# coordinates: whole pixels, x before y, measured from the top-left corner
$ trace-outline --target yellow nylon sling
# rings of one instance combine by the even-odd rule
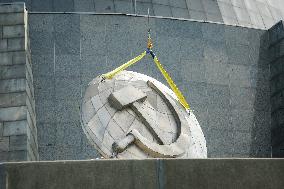
[[[127,62],[122,65],[118,67],[112,71],[102,75],[103,77],[107,79],[111,79],[118,73],[124,70],[130,66],[134,64],[140,60],[146,55],[146,51],[143,52],[143,53]]]
[[[190,110],[190,107],[185,98],[174,82],[171,78],[170,76],[163,67],[159,60],[158,59],[156,55],[154,58],[154,61],[156,65],[162,74],[173,91],[177,97],[181,105],[188,111]]]
[[[159,70],[162,74],[166,80],[170,87],[173,91],[177,97],[181,105],[189,112],[190,108],[190,107],[185,98],[174,82],[171,78],[170,76],[163,67],[162,65],[156,56],[154,56],[154,61]],[[130,66],[136,63],[144,57],[147,53],[145,50],[143,53],[134,58],[120,66],[115,69],[114,70],[102,75],[104,78],[108,79],[112,79],[115,75],[124,70]]]
[[[170,87],[173,91],[177,97],[180,103],[186,110],[188,112],[190,111],[190,107],[185,98],[174,82],[170,76],[166,71],[160,62],[157,57],[153,52],[152,49],[153,45],[152,40],[150,34],[150,28],[148,31],[148,38],[147,47],[147,51],[145,51],[141,54],[127,62],[117,68],[112,71],[102,75],[104,79],[111,79],[118,73],[124,70],[130,66],[136,63],[144,57],[147,53],[151,54],[152,57],[155,63],[159,70],[162,74],[166,80]]]

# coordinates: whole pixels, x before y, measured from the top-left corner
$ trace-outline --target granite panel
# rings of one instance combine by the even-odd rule
[[[261,65],[266,58],[264,54],[260,52],[260,38],[264,31],[224,25],[165,19],[156,19],[151,18],[150,22],[154,44],[154,50],[162,64],[170,74],[191,105],[205,134],[210,157],[231,157],[235,155],[239,157],[266,157],[268,153],[267,147],[269,143],[268,130],[261,130],[270,119],[267,99],[267,91],[269,69]],[[31,46],[34,63],[35,83],[36,108],[38,127],[55,122],[56,128],[61,131],[57,132],[59,145],[40,147],[41,159],[79,159],[94,158],[99,156],[95,149],[89,145],[79,125],[81,97],[84,93],[86,85],[96,76],[114,69],[145,50],[147,35],[147,23],[144,18],[117,15],[113,16],[101,15],[63,15],[57,14],[52,17],[41,15],[45,22],[35,18],[38,14],[30,14],[32,23],[37,25],[31,30],[32,37]],[[162,76],[152,61],[149,55],[129,69],[154,77],[166,84]],[[112,10],[113,2],[109,2],[110,9],[102,6],[100,10],[108,11]],[[44,29],[40,29],[44,22],[49,26]],[[45,153],[44,149],[51,152],[52,156]],[[264,142],[259,142],[261,137],[265,138]],[[240,139],[233,137],[236,132]],[[138,2],[146,6],[148,2]],[[69,141],[68,136],[76,138]],[[39,143],[43,136],[39,136]],[[55,43],[55,57],[54,54],[54,41]],[[263,116],[260,111],[266,112]],[[95,7],[99,5],[96,0]],[[187,5],[193,2],[187,1]],[[242,144],[241,139],[246,140]],[[256,139],[251,140],[254,135]],[[45,139],[41,142],[45,144]],[[62,35],[69,32],[66,36]],[[73,131],[76,135],[72,136]]]
[[[71,12],[75,11],[74,6],[74,0],[63,0],[57,1],[59,0],[53,0],[53,11],[56,12]]]
[[[32,9],[30,10],[34,11],[38,11],[47,12],[53,11],[53,5],[52,7],[53,3],[52,4],[53,0],[35,0],[37,1],[32,1],[31,5]]]

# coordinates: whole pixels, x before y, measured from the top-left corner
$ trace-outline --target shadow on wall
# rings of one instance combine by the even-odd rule
[[[271,124],[270,95],[270,89],[269,80],[270,76],[269,63],[269,53],[268,49],[269,43],[269,37],[267,31],[261,35],[260,38],[259,54],[258,58],[257,65],[255,72],[253,75],[253,80],[255,87],[254,115],[253,120],[254,124],[252,125],[251,132],[251,136],[250,157],[271,157]],[[270,146],[267,145],[270,144]]]

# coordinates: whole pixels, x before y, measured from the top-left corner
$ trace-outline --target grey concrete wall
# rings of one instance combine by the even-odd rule
[[[194,110],[206,137],[209,157],[270,157],[271,152],[270,121],[270,102],[268,56],[266,52],[266,38],[265,31],[224,25],[165,19],[151,19],[152,35],[154,42],[154,49],[160,60],[184,94]],[[145,50],[147,33],[147,19],[139,17],[112,15],[46,14],[29,14],[30,34],[33,65],[39,148],[41,160],[68,159],[83,159],[97,157],[97,153],[88,143],[80,125],[80,104],[87,83],[100,74],[110,71]],[[162,76],[157,69],[151,59],[148,57],[130,69],[153,77],[165,83]]]
[[[271,189],[278,189],[283,188],[284,182],[283,178],[284,170],[284,159],[205,159],[201,160],[197,159],[187,160],[168,160],[170,159],[156,160],[152,159],[150,160],[125,160],[121,161],[117,160],[78,161],[45,162],[17,163],[6,163],[0,165],[0,187],[12,189],[64,189],[95,188],[106,189],[113,188],[136,189],[168,189],[172,188],[185,189],[192,188],[196,189],[203,188],[212,188],[225,189],[229,188],[242,189],[260,188]]]
[[[27,17],[24,4],[17,4],[13,5],[0,5],[0,88],[0,161],[38,160],[37,135],[37,131],[36,126],[34,92],[32,68],[29,47]]]
[[[272,151],[273,157],[284,157],[284,27],[283,20],[270,29],[268,35],[269,33],[269,46],[270,58],[271,78],[270,82],[271,90],[271,108],[272,144]]]

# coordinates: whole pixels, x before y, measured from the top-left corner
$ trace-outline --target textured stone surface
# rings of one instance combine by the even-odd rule
[[[88,86],[87,91],[82,101],[83,104],[91,98],[94,111],[95,112],[91,119],[84,119],[88,117],[85,113],[90,109],[86,106],[82,106],[82,126],[85,133],[89,140],[104,157],[110,158],[112,154],[118,153],[114,158],[124,159],[135,158],[168,157],[175,158],[207,158],[207,153],[206,142],[204,136],[197,120],[192,111],[190,115],[182,108],[171,90],[156,80],[145,75],[135,72],[123,71],[115,76],[112,80],[107,79],[102,82],[100,76],[94,79]],[[162,120],[159,111],[162,107],[158,109],[151,104],[155,106],[157,99],[165,104],[163,112],[166,117]],[[128,118],[129,111],[134,112],[135,120],[130,122],[126,119],[116,119],[118,115]],[[90,97],[91,91],[95,96]],[[147,98],[150,93],[150,99]],[[157,97],[154,100],[153,96]],[[106,108],[108,104],[109,108]]]
[[[37,140],[37,134],[35,116],[34,89],[33,84],[33,77],[31,65],[30,52],[28,38],[27,12],[23,3],[17,3],[13,4],[0,4],[0,24],[1,26],[0,57],[0,118],[1,126],[0,135],[3,139],[2,144],[3,149],[6,143],[9,143],[8,148],[5,149],[6,152],[0,155],[0,161],[13,161],[38,160]]]
[[[26,129],[27,123],[24,119],[24,121],[20,121],[6,122],[4,123],[3,136],[21,135],[24,135],[26,133]]]
[[[190,188],[231,188],[231,187],[248,189],[251,188],[281,188],[284,183],[282,177],[284,166],[283,159],[207,159],[203,160],[197,159],[175,160],[164,159],[156,160],[128,160],[118,161],[114,160],[74,161],[35,162],[29,163],[5,163],[0,165],[0,185],[3,189],[7,185],[12,188],[19,189],[41,188],[46,189],[64,188],[75,189],[79,187],[92,188],[115,188],[136,189],[147,188],[151,189],[162,188],[179,188],[183,189]]]
[[[284,131],[283,127],[284,123],[284,113],[283,108],[284,104],[283,97],[284,90],[283,73],[284,75],[283,58],[282,59],[283,52],[284,26],[282,20],[268,31],[269,35],[270,43],[269,49],[271,54],[270,59],[270,65],[271,69],[270,82],[271,87],[270,88],[271,110],[272,111],[271,116],[271,128],[272,150],[272,155],[275,157],[284,157],[284,139],[283,141]]]
[[[9,38],[24,37],[25,34],[24,25],[15,25],[13,26],[3,26],[3,38]]]
[[[252,127],[257,121],[247,116],[240,112],[249,112],[249,116],[256,114],[258,110],[264,110],[269,116],[264,118],[265,122],[270,119],[270,110],[266,109],[269,104],[264,103],[269,97],[269,77],[263,77],[270,74],[267,64],[267,55],[263,49],[265,49],[265,43],[260,43],[260,39],[267,40],[263,31],[246,28],[204,23],[163,19],[150,19],[154,44],[154,49],[158,57],[187,99],[195,113],[207,139],[215,137],[208,144],[208,157],[229,157],[234,156],[234,152],[229,150],[239,147],[238,143],[228,142],[222,139],[223,135],[231,138],[230,132],[236,132],[229,129],[234,127],[238,130],[260,134],[259,136],[270,136],[270,131],[262,130]],[[69,24],[65,25],[53,15],[47,14],[29,14],[31,45],[33,60],[33,72],[40,75],[34,79],[35,89],[37,119],[39,128],[44,124],[53,123],[57,120],[65,122],[79,120],[79,108],[81,100],[87,85],[92,79],[101,74],[106,73],[139,54],[144,50],[147,25],[144,18],[138,18],[122,16],[82,15],[73,17],[70,15],[63,17],[69,20],[75,19]],[[53,32],[56,26],[63,31],[72,30],[72,36],[80,38],[71,40],[80,46],[68,47],[66,51],[54,47],[55,36]],[[165,83],[162,76],[156,68],[148,56],[129,69],[154,77]],[[270,148],[270,142],[266,140],[261,144],[251,141],[253,145],[251,151]],[[250,153],[242,156],[261,157],[270,157],[267,153],[261,151],[257,154]],[[92,158],[95,156],[88,156],[88,151],[83,151],[81,157]],[[67,44],[62,40],[57,42],[58,47],[63,47]],[[221,129],[213,133],[210,124]],[[244,120],[248,120],[250,124],[244,124],[238,127]],[[88,149],[85,145],[81,149]],[[66,82],[61,79],[66,77]],[[69,85],[64,89],[60,88]],[[63,105],[58,105],[59,101]],[[220,146],[220,150],[215,150]]]
[[[14,107],[0,108],[0,120],[3,121],[10,121],[21,120],[26,119],[27,112],[25,111],[27,111],[26,106],[21,106],[17,107]]]

